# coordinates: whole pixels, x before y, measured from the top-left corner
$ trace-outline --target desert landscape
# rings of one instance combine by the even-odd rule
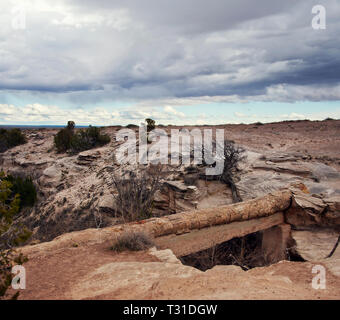
[[[28,142],[1,153],[1,166],[6,173],[16,176],[31,176],[37,189],[37,200],[33,207],[24,209],[14,218],[14,225],[23,223],[32,233],[26,245],[19,250],[29,259],[24,264],[27,274],[27,289],[21,290],[18,299],[340,299],[340,249],[327,258],[339,238],[340,210],[340,120],[312,121],[305,120],[263,124],[208,126],[213,129],[224,129],[226,139],[244,150],[244,154],[233,180],[242,201],[235,203],[230,186],[221,180],[211,180],[202,174],[202,166],[187,165],[173,166],[169,174],[162,178],[154,198],[150,217],[134,222],[124,221],[115,206],[117,191],[113,182],[114,172],[121,172],[122,168],[136,170],[134,166],[120,164],[113,155],[121,143],[116,141],[115,134],[122,127],[105,127],[100,130],[110,137],[110,142],[103,146],[75,154],[56,152],[53,141],[58,129],[33,129],[23,130]],[[129,232],[143,232],[155,240],[151,248],[138,251],[115,251],[111,248],[119,236]],[[325,267],[327,285],[325,289],[313,289],[312,282],[315,275],[312,270],[315,265]],[[176,127],[161,127],[168,132]]]
[[[338,0],[296,1],[210,0],[0,0],[0,312],[8,305],[11,313],[21,310],[27,319],[29,305],[34,309],[32,316],[66,312],[59,304],[70,300],[88,317],[91,311],[97,318],[105,303],[109,315],[121,318],[221,315],[225,318],[231,315],[230,305],[235,304],[237,315],[247,311],[264,315],[263,300],[340,300],[340,44],[340,6]],[[304,301],[301,312],[330,312],[329,306],[307,307]],[[293,308],[285,302],[276,309],[293,317]],[[50,299],[56,304],[45,313],[39,311]],[[26,306],[14,308],[10,300]]]

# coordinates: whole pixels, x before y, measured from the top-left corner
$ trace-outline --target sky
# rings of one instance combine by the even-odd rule
[[[137,124],[150,117],[163,124],[213,124],[267,122],[304,119],[322,120],[328,117],[340,119],[340,0],[132,0],[56,0],[52,1],[34,0],[0,0],[0,124],[43,125],[61,125],[72,119],[79,125],[116,125]],[[311,8],[320,4],[326,9],[326,29],[315,30],[312,26],[314,15]]]

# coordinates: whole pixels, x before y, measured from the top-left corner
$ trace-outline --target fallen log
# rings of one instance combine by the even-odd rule
[[[144,232],[154,237],[158,237],[173,234],[181,234],[189,232],[192,230],[205,228],[234,222],[267,217],[276,213],[285,211],[290,206],[292,194],[291,190],[283,190],[274,192],[263,197],[239,203],[215,208],[211,208],[180,213],[172,215],[119,225],[101,229],[89,229],[65,234],[60,236],[49,242],[21,248],[21,252],[26,255],[31,255],[39,254],[42,250],[46,254],[59,249],[71,247],[76,243],[77,246],[99,244],[109,241],[113,241],[121,234],[125,232]]]

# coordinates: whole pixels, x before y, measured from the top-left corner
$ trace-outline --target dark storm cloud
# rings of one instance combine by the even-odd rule
[[[155,99],[177,97],[184,98],[206,96],[225,96],[236,95],[247,98],[267,94],[269,89],[278,85],[301,86],[337,86],[340,82],[340,45],[337,39],[340,29],[338,18],[340,10],[337,0],[317,1],[327,8],[327,30],[314,31],[311,27],[313,1],[234,0],[230,1],[215,0],[211,1],[201,0],[132,0],[100,1],[80,0],[64,1],[58,0],[59,6],[44,7],[43,11],[27,4],[27,29],[23,31],[13,31],[6,22],[0,32],[0,90],[19,90],[64,93],[84,91],[86,99],[101,100],[110,99]],[[1,3],[0,8],[10,12],[9,0],[7,6]]]
[[[161,27],[170,28],[184,32],[196,32],[203,33],[226,29],[230,27],[248,20],[262,17],[281,12],[292,5],[287,1],[283,1],[263,0],[259,1],[247,0],[184,0],[174,0],[170,1],[166,0],[120,0],[116,1],[104,0],[100,0],[95,2],[90,0],[77,0],[72,2],[80,7],[85,4],[95,10],[99,8],[112,9],[119,9],[124,8],[128,9],[134,19],[142,21],[156,29]]]

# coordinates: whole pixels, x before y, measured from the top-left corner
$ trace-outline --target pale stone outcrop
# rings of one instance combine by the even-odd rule
[[[299,228],[322,227],[333,227],[338,228],[340,225],[340,196],[335,196],[326,198],[322,198],[316,195],[309,194],[308,189],[304,192],[296,188],[292,188],[293,195],[291,207],[286,211],[286,221],[290,224],[299,229]]]
[[[331,258],[326,258],[329,254],[337,241],[339,234],[331,230],[324,230],[302,231],[292,231],[292,237],[295,241],[296,245],[296,251],[301,257],[307,261],[315,262],[316,261],[325,266],[336,276],[340,276],[340,250],[336,250]]]
[[[119,144],[114,141],[114,133],[120,128],[106,128],[112,139],[110,145],[76,155],[59,154],[52,150],[53,137],[57,130],[46,130],[28,133],[29,143],[10,150],[0,155],[0,164],[5,171],[31,174],[39,187],[40,201],[27,217],[36,239],[44,241],[53,239],[57,235],[64,233],[53,241],[25,247],[21,250],[30,257],[26,265],[28,290],[22,291],[22,298],[50,298],[175,299],[298,299],[340,298],[339,277],[339,248],[330,259],[323,259],[335,245],[338,233],[327,229],[323,235],[311,229],[319,226],[340,227],[339,122],[333,121],[330,129],[324,123],[303,122],[237,127],[227,125],[228,137],[247,149],[247,159],[240,167],[239,175],[235,180],[241,196],[245,202],[226,206],[232,200],[228,186],[209,181],[193,172],[185,172],[182,166],[169,180],[171,185],[158,199],[157,207],[162,217],[124,225],[116,225],[114,206],[114,189],[109,179],[113,171],[124,169],[113,155]],[[178,254],[188,249],[198,251],[217,241],[222,241],[265,229],[262,249],[270,261],[283,258],[280,253],[290,235],[289,224],[293,226],[293,237],[296,242],[298,254],[311,262],[300,263],[284,261],[264,268],[255,268],[246,272],[235,266],[217,266],[205,272],[181,265],[175,255],[169,250],[116,254],[108,249],[117,236],[129,230],[144,231],[156,237],[156,241],[170,236],[177,242]],[[317,263],[327,268],[327,290],[311,290],[312,269]],[[102,229],[86,229],[97,225],[94,216],[98,211],[103,219]],[[295,182],[302,182],[307,187],[282,189]],[[210,189],[215,186],[219,187],[212,193]],[[163,215],[178,212],[182,213],[168,216]],[[84,230],[71,233],[66,233],[75,230]],[[308,229],[312,231],[295,231]]]
[[[111,136],[111,143],[102,147],[85,151],[76,155],[57,153],[53,146],[53,139],[58,129],[24,130],[29,142],[0,154],[0,167],[11,174],[24,175],[31,175],[39,191],[39,198],[35,207],[22,217],[22,222],[33,232],[32,240],[50,241],[61,234],[90,228],[107,227],[124,222],[115,210],[115,189],[112,183],[112,172],[128,169],[134,170],[133,166],[121,165],[117,148],[124,142],[115,141],[115,134],[121,127],[111,127],[102,130]],[[294,138],[282,141],[283,137],[274,135],[271,129],[263,135],[258,133],[267,126],[255,129],[249,126],[251,133],[230,126],[229,134],[236,135],[227,137],[245,148],[247,158],[239,165],[240,169],[235,178],[235,184],[243,201],[259,198],[286,187],[292,183],[303,182],[313,194],[320,196],[326,204],[325,215],[330,223],[339,217],[339,200],[333,201],[340,196],[340,174],[337,168],[339,164],[337,142],[338,136],[338,125],[328,123],[327,134],[323,132],[327,140],[322,143],[322,147],[314,157],[309,147],[314,148],[315,144],[306,141],[306,151],[294,149],[296,133],[294,128]],[[161,192],[156,192],[152,215],[158,217],[176,213],[219,207],[232,203],[232,193],[229,186],[219,181],[207,181],[204,167],[196,166],[191,167],[180,166],[164,181]],[[302,130],[300,137],[304,139],[308,132]],[[325,154],[325,146],[330,150],[331,156]],[[269,141],[273,146],[269,148],[265,147]],[[279,143],[283,145],[287,143],[286,147],[279,147]],[[267,135],[270,131],[270,142]]]

